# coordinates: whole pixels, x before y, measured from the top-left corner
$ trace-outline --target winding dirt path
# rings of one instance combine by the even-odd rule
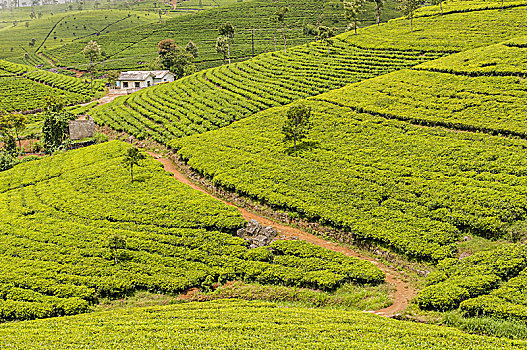
[[[285,238],[292,238],[294,237],[331,250],[372,262],[386,274],[386,282],[395,288],[391,295],[394,304],[386,308],[369,312],[382,316],[388,317],[392,317],[399,314],[407,308],[409,302],[416,294],[415,290],[405,281],[401,273],[394,268],[385,265],[379,262],[375,259],[370,258],[348,248],[295,228],[278,223],[248,211],[246,209],[236,206],[247,221],[253,219],[265,226],[272,226],[278,231],[279,235]],[[182,183],[186,184],[193,188],[209,195],[231,206],[235,205],[220,198],[215,197],[203,188],[194,183],[178,170],[178,168],[168,159],[160,155],[153,152],[147,152],[163,165],[165,170],[173,174],[176,179]]]

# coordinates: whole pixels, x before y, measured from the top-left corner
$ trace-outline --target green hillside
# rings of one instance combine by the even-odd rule
[[[270,248],[249,249],[246,241],[233,235],[245,222],[237,209],[226,205],[173,179],[156,161],[149,157],[135,171],[135,182],[130,182],[130,170],[122,164],[128,145],[116,141],[17,165],[11,169],[0,173],[0,267],[0,321],[19,320],[69,315],[85,312],[102,297],[121,298],[140,290],[174,295],[191,288],[234,280],[303,287],[331,291],[345,283],[378,284],[384,281],[385,275],[370,262],[348,257],[302,241],[274,241]],[[121,242],[118,246],[112,243],[116,238]]]
[[[17,64],[6,61],[0,60],[0,111],[10,112],[17,111],[29,111],[41,108],[44,106],[46,100],[50,95],[60,99],[65,105],[69,105],[87,102],[91,100],[91,86],[89,82],[76,78],[38,69],[28,65]],[[104,84],[98,81],[94,81],[94,92],[95,96],[100,96],[103,92],[104,88]]]
[[[224,301],[106,312],[62,318],[0,325],[0,346],[6,349],[89,348],[122,349],[126,348],[191,349],[201,348],[214,349],[357,349],[461,349],[523,349],[527,347],[525,342],[470,335],[454,329],[392,320],[364,313],[329,310],[281,307],[268,303],[231,301]]]
[[[283,49],[284,44],[279,24],[271,22],[270,18],[282,5],[290,8],[285,20],[288,47],[296,46],[314,40],[314,36],[304,32],[304,25],[314,26],[319,20],[323,24],[336,28],[336,32],[342,32],[347,25],[341,3],[327,0],[321,1],[310,0],[304,1],[281,0],[277,1],[263,0],[246,0],[229,6],[203,11],[194,15],[172,19],[162,23],[150,24],[131,29],[98,36],[97,41],[108,55],[101,69],[127,69],[143,67],[157,56],[157,42],[171,37],[178,45],[185,46],[191,39],[197,46],[200,52],[197,61],[198,68],[216,67],[222,63],[222,56],[216,53],[215,45],[218,35],[217,28],[228,20],[237,28],[231,54],[234,59],[246,59],[253,55],[252,43],[254,37],[254,55]],[[53,59],[57,64],[72,67],[83,67],[80,52],[87,39],[56,49],[44,50],[45,55]],[[380,18],[384,21],[397,16],[395,2],[388,0]],[[373,24],[375,20],[373,4],[369,3],[367,10],[363,15],[362,25]]]
[[[108,125],[115,129],[125,131],[140,138],[148,136],[164,144],[171,139],[218,128],[267,108],[287,104],[297,99],[317,95],[359,81],[365,80],[397,70],[410,67],[446,55],[450,52],[482,47],[527,34],[527,28],[523,26],[525,7],[516,7],[506,10],[485,10],[418,18],[426,26],[412,37],[415,48],[408,46],[410,34],[408,21],[404,19],[393,20],[378,27],[374,26],[360,30],[358,35],[346,33],[336,37],[329,49],[324,42],[292,48],[287,52],[268,53],[246,61],[201,72],[167,85],[150,88],[94,110],[92,114],[99,123]],[[489,27],[494,23],[508,23],[501,30],[500,35],[489,36]],[[373,37],[388,38],[392,42],[384,42]],[[494,19],[489,25],[488,17]],[[416,18],[416,29],[420,25]],[[455,31],[464,35],[454,35]]]

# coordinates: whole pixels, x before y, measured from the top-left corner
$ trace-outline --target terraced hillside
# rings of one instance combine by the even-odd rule
[[[251,60],[204,71],[182,79],[175,83],[142,90],[126,97],[117,98],[114,102],[95,109],[91,114],[98,123],[107,125],[117,130],[123,130],[139,138],[149,137],[161,143],[166,143],[174,138],[216,129],[271,107],[287,104],[299,98],[303,98],[341,87],[347,84],[366,79],[407,67],[438,57],[441,53],[429,52],[424,54],[416,52],[360,49],[335,40],[328,57],[326,45],[319,43],[293,48],[288,53],[280,52],[265,54]]]
[[[180,293],[190,288],[205,286],[237,279],[262,283],[306,287],[331,291],[345,283],[378,284],[384,281],[385,275],[373,264],[300,241],[274,241],[270,248],[249,249],[247,242],[233,233],[245,223],[237,209],[228,206],[175,180],[152,158],[143,161],[140,167],[135,167],[135,182],[130,182],[130,170],[122,164],[129,145],[115,141],[18,165],[0,174],[0,321],[19,320],[76,314],[89,311],[92,304],[102,297],[120,298],[141,290],[169,294]]]
[[[226,349],[317,349],[324,348],[341,349],[345,348],[376,349],[484,349],[523,349],[527,347],[525,342],[470,335],[450,328],[403,322],[364,313],[329,310],[283,307],[268,303],[228,300],[224,301],[127,310],[119,310],[59,319],[22,322],[0,325],[0,347],[5,348],[64,348],[75,347],[120,348],[124,342],[127,347],[144,348],[165,348],[192,349],[199,348]],[[382,329],[382,338],[378,335]]]
[[[285,0],[274,1],[266,0],[247,0],[224,7],[203,11],[195,15],[172,19],[163,23],[146,25],[132,29],[99,36],[97,40],[107,54],[103,69],[126,69],[142,67],[156,58],[157,42],[169,38],[174,39],[178,45],[184,46],[192,39],[200,51],[197,61],[198,69],[221,65],[223,57],[216,52],[215,46],[218,35],[217,28],[228,20],[237,28],[231,54],[234,59],[245,59],[253,56],[253,38],[254,40],[254,55],[282,49],[284,45],[280,24],[270,20],[279,7],[287,6],[290,10],[285,17],[285,33],[289,48],[314,40],[314,36],[304,32],[304,25],[314,26],[319,20],[322,24],[333,27],[339,32],[345,31],[347,25],[341,3],[327,0],[322,1],[310,0],[301,1]],[[87,39],[59,48],[45,51],[46,56],[50,57],[60,65],[83,68],[80,52]],[[381,19],[384,21],[397,16],[394,1],[388,0],[385,5]],[[363,15],[361,21],[365,25],[374,23],[375,17],[372,3],[368,3],[367,10]]]
[[[154,22],[159,19],[155,13],[136,12],[136,13],[125,10],[98,10],[96,11],[83,11],[58,13],[28,22],[28,26],[22,24],[0,29],[0,59],[14,60],[18,63],[45,64],[45,60],[35,54],[44,50],[59,47],[69,43],[85,39],[89,41],[103,33],[107,33]],[[26,52],[30,54],[28,63]],[[84,58],[79,62],[85,62]]]
[[[28,111],[42,108],[47,97],[52,96],[59,98],[67,105],[87,102],[92,99],[90,83],[77,78],[67,76],[43,70],[37,69],[31,66],[13,63],[6,61],[0,60],[0,111]],[[94,81],[94,92],[96,96],[100,95],[104,89],[104,84],[99,81]]]

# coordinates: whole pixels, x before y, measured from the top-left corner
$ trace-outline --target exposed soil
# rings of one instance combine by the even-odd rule
[[[333,242],[325,240],[319,237],[298,229],[278,223],[262,216],[250,212],[243,208],[236,206],[246,220],[255,219],[264,226],[271,226],[275,228],[281,238],[288,239],[300,239],[325,248],[351,256],[370,261],[383,271],[386,275],[386,282],[393,286],[394,290],[392,294],[393,304],[390,306],[381,310],[369,311],[378,315],[388,317],[392,317],[398,315],[406,309],[410,300],[416,295],[416,291],[406,282],[404,277],[399,271],[392,267],[385,265],[374,259],[363,255],[347,247],[339,245]],[[203,188],[194,183],[178,170],[171,160],[153,152],[147,152],[162,164],[165,170],[173,174],[177,180],[211,196],[230,206],[236,205],[214,196]]]

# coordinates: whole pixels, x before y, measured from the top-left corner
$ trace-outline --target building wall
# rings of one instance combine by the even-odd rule
[[[154,85],[154,82],[152,77],[148,77],[146,80],[142,81],[120,81],[118,86],[123,89],[128,89],[143,88]]]

